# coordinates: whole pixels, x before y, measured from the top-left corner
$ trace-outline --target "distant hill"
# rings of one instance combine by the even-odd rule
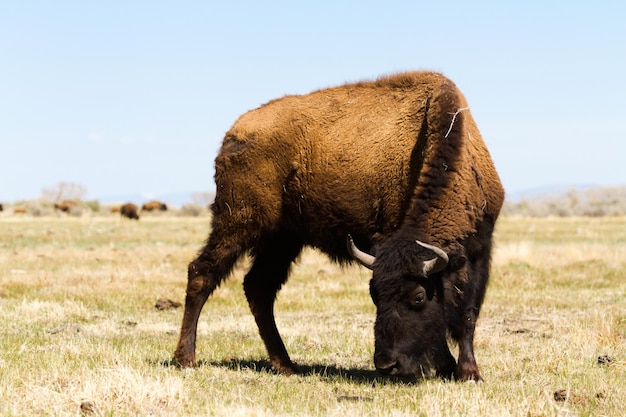
[[[556,216],[617,216],[626,215],[626,186],[605,187],[597,186],[572,186],[560,187],[548,187],[526,192],[513,196],[507,196],[503,209],[503,215],[516,215],[533,217]]]
[[[566,185],[560,184],[562,185],[554,185],[531,188],[520,191],[510,192],[506,192],[506,200],[513,202],[519,201],[525,199],[533,199],[542,196],[548,196],[563,195],[571,191],[579,191],[594,188],[606,188],[601,186],[590,184]]]

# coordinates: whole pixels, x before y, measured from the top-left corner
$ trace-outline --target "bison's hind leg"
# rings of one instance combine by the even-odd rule
[[[253,252],[254,262],[244,280],[244,291],[259,330],[260,335],[267,349],[272,366],[282,374],[291,375],[297,372],[297,368],[291,360],[276,326],[274,314],[274,304],[277,293],[282,285],[286,282],[291,264],[300,253],[302,245],[298,240],[286,234],[275,234],[270,237],[263,239],[259,245]]]
[[[234,233],[221,233],[218,229],[214,229],[210,235],[206,245],[197,258],[188,265],[188,279],[186,293],[184,313],[179,341],[174,355],[177,363],[183,367],[189,367],[197,365],[196,360],[196,337],[198,321],[202,308],[210,295],[230,273],[235,263],[246,251],[245,243]]]

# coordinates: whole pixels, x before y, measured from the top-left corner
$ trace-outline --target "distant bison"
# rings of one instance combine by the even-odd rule
[[[64,201],[59,201],[54,203],[54,209],[57,210],[67,213],[69,213],[73,208],[77,207],[77,202],[72,200],[62,200]]]
[[[4,209],[3,205],[4,204],[0,203],[0,211],[1,213]]]
[[[155,210],[160,211],[166,211],[167,207],[165,203],[159,201],[153,200],[155,201],[150,201],[143,204],[142,207],[142,211],[151,211]]]
[[[132,203],[126,203],[120,207],[120,214],[122,217],[126,217],[130,219],[134,219],[137,220],[139,219],[138,210],[138,206]]]
[[[488,282],[493,229],[504,199],[504,192],[489,154],[462,93],[444,75],[428,72],[411,72],[318,91],[302,96],[286,96],[243,114],[226,134],[215,162],[216,197],[212,207],[212,228],[205,247],[189,265],[184,315],[175,357],[180,366],[196,365],[196,334],[201,308],[243,255],[250,254],[253,262],[243,281],[244,291],[273,366],[287,376],[297,371],[277,330],[273,310],[277,292],[286,281],[292,263],[306,246],[316,247],[343,264],[355,259],[374,271],[369,290],[376,310],[374,364],[380,373],[399,376],[420,375],[433,369],[439,376],[467,380],[481,380],[474,356],[474,330]],[[447,334],[458,343],[458,364],[448,348]]]

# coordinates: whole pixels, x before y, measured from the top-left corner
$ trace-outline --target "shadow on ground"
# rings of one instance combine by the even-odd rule
[[[304,377],[317,377],[328,380],[345,380],[353,383],[376,386],[378,384],[384,384],[393,383],[406,385],[420,383],[425,378],[415,377],[394,377],[384,376],[373,370],[357,368],[340,368],[333,365],[307,364],[298,364],[299,376]],[[267,360],[228,359],[219,362],[213,361],[198,361],[198,368],[209,367],[219,367],[226,368],[233,371],[252,371],[260,373],[277,375],[278,373],[270,364]],[[178,366],[174,360],[161,361],[162,366]]]

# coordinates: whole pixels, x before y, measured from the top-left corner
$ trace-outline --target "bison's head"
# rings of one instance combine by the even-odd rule
[[[449,259],[447,254],[439,248],[417,241],[412,241],[399,247],[395,244],[384,244],[375,257],[359,250],[349,237],[348,244],[352,256],[362,264],[374,271],[370,286],[370,293],[377,310],[375,328],[375,349],[374,362],[378,371],[384,374],[399,376],[408,376],[424,374],[433,367],[441,374],[451,375],[455,365],[447,347],[445,309],[443,299],[443,272],[448,265]]]

